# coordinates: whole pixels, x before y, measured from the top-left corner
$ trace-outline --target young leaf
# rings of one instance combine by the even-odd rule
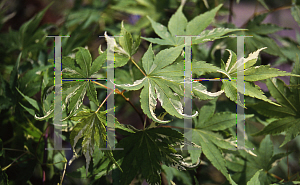
[[[152,27],[157,35],[163,39],[161,39],[151,40],[151,41],[146,38],[143,37],[143,39],[147,40],[154,43],[156,43],[152,41],[158,41],[163,45],[176,45],[176,43],[174,39],[175,38],[171,36],[171,35],[167,30],[167,28],[163,25],[154,21],[149,17],[148,16],[146,17],[150,20]]]
[[[121,84],[123,85],[115,84],[123,89],[130,90],[137,90],[143,87],[140,96],[141,106],[143,110],[147,116],[155,121],[160,123],[164,123],[169,122],[160,120],[155,116],[154,112],[156,105],[156,99],[158,99],[165,110],[170,114],[179,118],[189,117],[193,117],[197,115],[197,113],[191,116],[189,115],[183,114],[183,107],[181,101],[180,96],[184,96],[183,92],[184,88],[184,83],[183,79],[184,73],[183,63],[179,62],[175,64],[172,64],[180,54],[183,46],[179,46],[167,49],[161,51],[155,56],[154,56],[151,45],[150,46],[145,54],[142,59],[142,63],[147,75],[143,79],[135,81],[133,84]],[[192,95],[197,97],[201,99],[212,99],[212,98],[220,95],[223,91],[220,91],[215,93],[211,93],[206,90],[205,86],[197,82],[193,82],[192,88]],[[207,70],[204,65],[203,72],[212,71],[216,71],[210,66],[209,70]],[[201,70],[202,66],[196,63],[195,64],[197,70]]]
[[[173,36],[178,35],[185,35],[185,29],[188,23],[188,22],[182,11],[183,7],[182,4],[177,10],[175,14],[173,14],[169,21],[168,26],[168,28],[170,32]]]
[[[79,47],[74,59],[70,57],[63,57],[62,60],[63,73],[63,78],[67,79],[68,78],[74,79],[78,78],[83,79],[87,79],[91,78],[94,74],[100,70],[106,59],[105,52],[103,53],[92,62],[92,59],[89,51],[85,48]],[[62,95],[63,103],[62,109],[65,110],[67,109],[68,116],[64,120],[75,114],[77,110],[81,107],[85,93],[90,100],[94,102],[99,107],[99,103],[97,99],[97,93],[93,82],[89,80],[83,81],[78,81],[72,80],[70,81],[63,81],[62,85],[63,89]],[[50,118],[50,116],[53,116],[53,108],[43,117],[39,117],[35,116],[35,118],[41,120]]]
[[[201,33],[206,27],[210,25],[214,18],[218,10],[221,8],[222,4],[219,5],[213,9],[200,15],[196,17],[187,24],[186,30],[186,34],[189,35],[197,35]]]
[[[299,75],[283,72],[285,71],[278,71],[277,69],[271,68],[268,66],[261,66],[251,67],[256,63],[258,56],[259,52],[266,48],[262,48],[250,54],[247,58],[243,59],[243,62],[241,62],[241,59],[238,61],[235,53],[228,49],[230,55],[226,63],[225,69],[227,73],[231,76],[231,78],[237,77],[237,70],[244,64],[244,73],[245,87],[239,86],[238,88],[235,81],[222,80],[223,83],[222,88],[225,92],[226,96],[241,106],[244,107],[243,103],[238,100],[237,95],[237,91],[251,97],[257,98],[275,105],[280,106],[273,102],[266,97],[260,89],[259,87],[250,82],[254,81],[267,79],[271,77],[284,76],[299,76]]]
[[[129,57],[130,57],[132,53],[132,49],[133,41],[131,34],[128,32],[127,31],[124,26],[123,21],[121,24],[121,37],[119,38],[119,42],[120,46],[124,49]]]
[[[293,0],[293,5],[292,3],[293,6],[291,8],[291,13],[294,19],[298,24],[299,26],[300,24],[300,6],[298,5],[296,5],[296,0]]]
[[[152,27],[157,35],[163,39],[155,38],[148,38],[142,37],[147,41],[161,45],[167,45],[178,46],[184,44],[184,39],[181,37],[175,37],[178,36],[188,35],[193,36],[200,35],[196,38],[192,38],[192,44],[197,44],[222,38],[225,34],[236,31],[241,31],[246,29],[236,29],[220,28],[216,28],[212,30],[207,30],[203,31],[206,27],[210,25],[214,18],[217,12],[223,4],[220,4],[219,6],[196,17],[188,23],[186,18],[182,12],[183,4],[178,8],[175,14],[173,14],[169,21],[168,25],[168,29],[163,25],[154,21],[149,17],[147,18],[150,20]]]
[[[228,36],[223,36],[225,35],[232,32],[239,31],[243,31],[247,29],[238,29],[220,28],[215,28],[211,30],[205,30],[200,33],[196,38],[192,39],[192,44],[197,44],[204,43],[208,41],[213,41],[217,39],[220,39]]]
[[[75,126],[72,131],[70,135],[71,144],[75,152],[76,144],[80,138],[83,138],[82,145],[82,151],[86,159],[86,175],[87,175],[90,162],[94,152],[94,147],[96,146],[100,148],[107,148],[107,142],[106,129],[107,125],[106,116],[106,111],[98,112],[92,112],[88,110],[84,109],[71,118],[72,120],[79,121]],[[121,169],[116,161],[113,156],[111,150],[104,150],[105,155],[114,163]],[[115,120],[116,124],[120,125],[117,120]]]
[[[250,179],[251,180],[247,182],[247,185],[260,185],[263,183],[259,181],[261,180],[259,178],[261,171],[262,173],[262,169],[258,171],[257,171],[254,176]]]

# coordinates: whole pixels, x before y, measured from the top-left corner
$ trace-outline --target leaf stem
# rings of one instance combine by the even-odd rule
[[[91,81],[94,83],[107,89],[114,90],[98,82],[94,81]]]
[[[110,95],[111,95],[113,91],[110,92],[110,93],[104,100],[98,108],[95,113],[97,113],[103,105]]]
[[[62,185],[65,174],[67,165],[67,162],[65,162],[64,168],[62,176],[60,183],[60,185]]]
[[[130,98],[126,98],[123,93],[125,92],[123,91],[121,92],[120,90],[116,88],[115,91],[115,92],[123,97],[134,109],[138,114],[142,121],[143,124],[144,120],[143,122],[142,112],[141,114],[139,110],[138,112],[138,110],[129,99]],[[109,88],[106,86],[102,84],[95,81],[91,81],[94,83],[108,89],[112,90],[113,89]],[[101,104],[100,107],[98,109],[102,106]]]
[[[28,153],[26,152],[25,152],[18,157],[12,162],[5,167],[2,168],[2,171],[4,171],[11,166],[12,166],[13,162],[14,163],[24,155]]]
[[[283,179],[272,173],[268,172],[266,173],[268,173],[272,176],[281,181],[282,180],[285,180],[283,182],[286,182],[286,180]]]
[[[130,59],[135,66],[142,72],[144,76],[147,76],[136,63],[131,57]]]
[[[289,5],[291,6],[286,6],[275,8],[270,10],[266,10],[253,14],[241,27],[241,28],[245,28],[247,24],[249,21],[250,20],[254,18],[254,17],[265,13],[269,13],[277,11],[291,8],[293,6]]]

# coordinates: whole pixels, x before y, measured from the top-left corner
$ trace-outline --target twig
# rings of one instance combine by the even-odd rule
[[[95,113],[97,113],[103,105],[108,98],[112,93],[114,91],[111,91],[109,95],[106,97],[98,108]]]
[[[123,90],[122,92],[118,89],[116,87],[115,92],[123,97],[134,109],[138,114],[141,119],[141,120],[143,124],[143,120],[142,113],[141,114],[139,110],[138,112],[138,110],[129,99],[128,97],[127,99],[123,93],[126,91]],[[112,90],[114,89],[109,88],[106,86],[102,84],[95,81],[91,81],[94,83],[108,89]]]
[[[137,62],[133,62],[135,61],[131,58],[130,59],[135,66],[142,72],[144,76],[147,76],[140,68],[136,63]]]
[[[284,180],[283,182],[287,182],[283,179],[272,173],[268,172],[266,173],[268,173],[272,176],[281,181],[282,180]]]
[[[5,167],[2,168],[2,171],[4,171],[8,168],[12,166],[13,164],[14,163],[20,158],[24,155],[28,153],[26,152],[25,152],[22,154],[11,163]]]
[[[265,13],[269,13],[277,11],[291,8],[293,6],[282,6],[284,7],[280,7],[269,10],[265,10],[257,13],[255,15],[253,14],[241,27],[241,28],[245,28],[247,24],[249,21],[250,20],[254,18],[254,17]]]
[[[98,82],[94,81],[91,81],[94,83],[107,89],[114,90]]]
[[[60,183],[60,185],[62,185],[63,180],[65,175],[67,164],[67,162],[65,162],[64,168],[62,176]]]

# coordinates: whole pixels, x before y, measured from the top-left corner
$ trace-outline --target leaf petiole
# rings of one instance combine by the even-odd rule
[[[131,57],[130,59],[135,66],[142,72],[144,76],[147,76],[136,63]]]
[[[95,113],[97,113],[103,105],[110,95],[111,95],[113,91],[110,92],[110,93],[104,100],[98,108]]]

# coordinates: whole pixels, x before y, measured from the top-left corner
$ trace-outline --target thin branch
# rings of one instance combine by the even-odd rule
[[[111,91],[109,95],[106,97],[98,108],[95,113],[97,113],[103,105],[108,98],[112,93],[114,91]]]
[[[296,175],[297,175],[299,172],[297,172],[290,177],[290,180],[294,181],[292,179],[295,178]],[[297,177],[296,177],[297,178]],[[294,180],[295,180],[295,179]]]
[[[107,89],[112,90],[114,90],[98,82],[94,81],[91,81],[94,83]]]
[[[116,87],[115,92],[123,97],[134,109],[138,114],[141,119],[141,120],[143,124],[143,117],[141,112],[139,111],[138,110],[129,99],[128,97],[127,99],[123,93],[126,91],[123,90],[122,92],[118,89]],[[112,90],[114,89],[109,88],[106,86],[102,84],[95,81],[91,81],[94,83],[108,89]]]
[[[133,62],[135,61],[131,58],[130,59],[135,66],[142,72],[144,76],[147,76],[140,68],[136,63],[137,62]]]
[[[281,181],[282,180],[284,180],[283,182],[287,182],[283,179],[272,173],[268,172],[266,173],[268,173],[272,176]]]
[[[5,167],[2,168],[2,171],[4,171],[8,168],[12,166],[13,164],[14,163],[20,158],[24,155],[28,153],[26,152],[25,152],[18,157],[11,163]]]
[[[62,185],[65,174],[67,165],[67,162],[65,162],[64,168],[62,176],[60,183],[60,185]]]
[[[254,18],[256,16],[266,13],[271,13],[277,11],[291,8],[293,6],[282,6],[284,7],[280,7],[269,10],[265,10],[257,13],[255,15],[253,14],[241,27],[241,28],[245,28],[247,24],[249,21],[250,20]]]

